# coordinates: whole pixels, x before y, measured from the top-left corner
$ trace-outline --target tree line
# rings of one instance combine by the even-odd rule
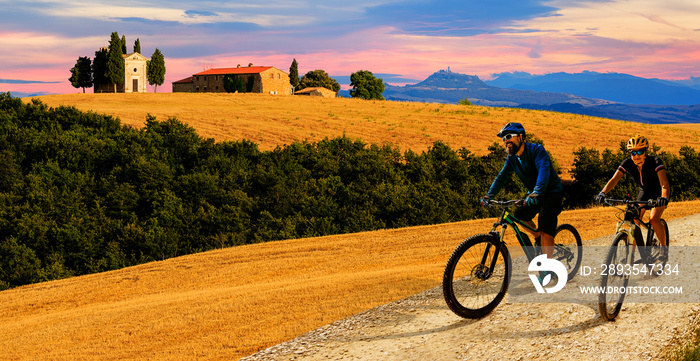
[[[493,143],[487,155],[477,156],[465,148],[455,150],[440,141],[421,153],[341,137],[314,142],[297,142],[268,151],[259,150],[257,144],[246,140],[218,142],[200,137],[193,128],[175,119],[159,120],[149,116],[144,127],[138,130],[122,125],[119,120],[109,116],[82,112],[72,107],[50,108],[36,99],[28,104],[3,93],[0,100],[0,289],[38,282],[109,270],[217,248],[278,240],[450,222],[493,216],[490,209],[479,206],[478,201],[502,166],[505,153],[501,144]],[[623,153],[580,149],[577,154],[573,181],[566,184],[566,204],[569,208],[588,204],[614,170]],[[699,197],[700,155],[688,146],[677,155],[662,153],[674,188],[673,201]],[[507,197],[521,197],[525,189],[514,179],[500,195]]]
[[[70,69],[71,76],[69,80],[74,88],[82,88],[84,93],[86,88],[103,85],[112,85],[114,94],[117,92],[117,86],[123,84],[125,79],[125,65],[124,56],[127,52],[126,36],[120,38],[118,32],[113,32],[110,37],[109,47],[96,50],[94,60],[87,57],[79,57],[74,67]],[[156,48],[150,59],[147,62],[146,73],[148,83],[155,86],[154,91],[157,92],[157,86],[163,85],[166,70],[164,57],[160,50]],[[141,53],[141,48],[140,39],[137,38],[132,49],[134,53]]]
[[[349,92],[351,97],[368,100],[384,100],[383,93],[385,87],[382,79],[375,77],[371,71],[365,70],[360,70],[351,74],[350,78],[351,82],[351,88]],[[337,81],[329,76],[324,70],[318,69],[308,72],[299,79],[298,64],[297,59],[293,59],[289,72],[290,82],[293,90],[301,90],[308,87],[323,87],[331,90],[337,93],[340,91],[341,87]]]
[[[82,88],[84,94],[86,88],[103,85],[112,85],[116,94],[118,85],[123,84],[125,75],[125,67],[123,55],[127,53],[127,44],[125,35],[120,38],[116,31],[111,34],[108,47],[96,50],[94,60],[87,57],[79,57],[74,66],[70,71],[71,75],[69,80],[74,88]],[[351,74],[350,94],[352,98],[383,100],[384,84],[382,78],[376,78],[370,70],[360,70]],[[293,59],[289,72],[290,82],[293,90],[299,90],[309,87],[323,87],[338,93],[341,88],[340,84],[323,70],[319,69],[308,72],[299,79],[297,59]],[[166,70],[164,56],[157,47],[147,63],[147,79],[149,84],[155,86],[154,92],[157,92],[157,87],[163,84]],[[237,75],[229,74],[224,77],[224,89],[228,92],[251,92],[255,80],[251,77],[245,80]],[[136,38],[132,52],[141,53],[140,39]]]

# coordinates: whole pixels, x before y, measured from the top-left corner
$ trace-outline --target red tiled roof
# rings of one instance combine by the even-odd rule
[[[215,75],[238,74],[257,74],[262,72],[274,68],[270,66],[253,66],[251,67],[229,68],[219,68],[211,69],[198,73],[193,75]]]
[[[172,84],[188,83],[192,83],[193,81],[193,76],[186,78],[173,82]]]

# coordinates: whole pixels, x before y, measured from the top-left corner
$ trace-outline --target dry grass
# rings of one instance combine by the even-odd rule
[[[428,149],[437,140],[447,143],[454,149],[465,147],[478,155],[488,154],[488,146],[498,140],[494,135],[507,122],[514,121],[523,123],[527,131],[544,140],[546,147],[563,167],[566,179],[573,162],[573,152],[583,146],[602,150],[606,148],[617,149],[620,142],[635,134],[643,134],[664,150],[675,153],[683,145],[690,145],[698,149],[696,140],[700,138],[700,127],[671,125],[650,125],[570,114],[508,108],[499,108],[407,102],[375,101],[342,98],[334,99],[292,96],[271,96],[259,94],[185,93],[141,94],[76,94],[43,96],[38,98],[50,106],[71,105],[83,110],[113,115],[121,119],[124,124],[142,128],[149,113],[162,120],[174,117],[194,127],[201,136],[221,141],[247,139],[258,143],[263,151],[298,140],[317,141],[327,137],[347,136],[353,139],[361,139],[368,143],[391,144],[403,150],[411,149],[418,152]]]
[[[460,241],[470,235],[487,231],[494,219],[447,224],[257,244],[191,255],[110,272],[33,285],[0,292],[0,359],[124,360],[151,359],[166,360],[235,359],[358,312],[408,296],[440,284],[444,265],[452,250]],[[597,208],[564,212],[560,221],[575,224],[585,240],[614,232],[615,219],[613,210]],[[700,201],[671,204],[666,213],[667,219],[700,212]]]
[[[445,260],[457,244],[467,236],[489,230],[493,219],[363,233],[266,243],[207,252],[105,273],[27,286],[0,293],[0,359],[130,360],[149,359],[168,360],[235,359],[355,313],[440,285]],[[80,109],[116,115],[125,123],[141,127],[148,113],[163,119],[173,116],[195,127],[201,135],[219,140],[251,139],[267,149],[301,139],[316,140],[343,135],[373,143],[391,143],[403,149],[424,150],[436,140],[443,140],[455,148],[464,146],[478,154],[485,154],[495,132],[507,121],[519,121],[543,140],[566,169],[572,163],[571,153],[579,147],[612,148],[633,133],[644,133],[669,152],[698,139],[698,131],[674,126],[651,126],[573,115],[522,110],[415,103],[371,102],[358,100],[260,96],[249,94],[75,94],[40,98],[49,106],[74,105]],[[597,208],[564,212],[560,221],[574,224],[586,240],[613,232],[615,221],[613,210]],[[670,219],[700,212],[700,201],[671,204],[664,217]]]

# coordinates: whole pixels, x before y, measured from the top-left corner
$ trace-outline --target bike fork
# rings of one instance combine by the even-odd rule
[[[492,274],[497,262],[498,254],[500,253],[501,249],[504,245],[500,242],[497,241],[495,245],[488,243],[485,248],[483,256],[482,255],[481,265],[486,266],[490,252],[491,247],[495,247],[494,253],[488,266],[488,271],[490,276]]]

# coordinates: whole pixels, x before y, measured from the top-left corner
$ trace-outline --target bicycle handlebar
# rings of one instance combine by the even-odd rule
[[[620,204],[629,205],[640,206],[647,209],[653,208],[658,206],[658,201],[651,199],[647,201],[641,201],[622,199],[607,199],[606,197],[604,203],[609,206],[613,206],[613,204]]]
[[[525,199],[520,199],[516,200],[507,200],[503,201],[493,200],[489,200],[487,205],[490,206],[504,207],[517,206],[521,206],[525,203]]]

